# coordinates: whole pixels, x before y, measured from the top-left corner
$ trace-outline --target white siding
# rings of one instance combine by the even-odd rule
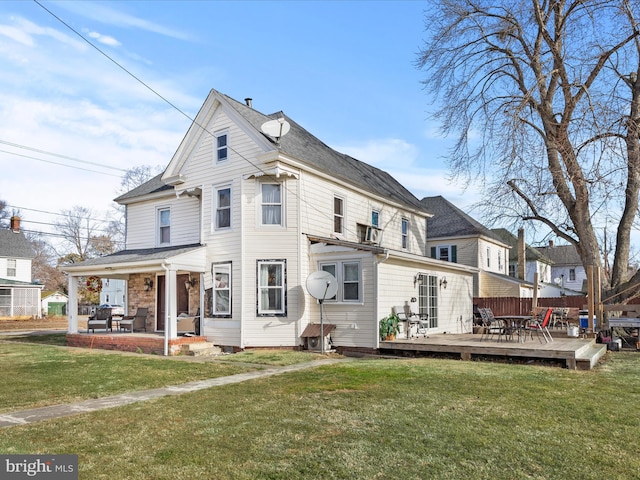
[[[32,278],[31,268],[32,264],[32,259],[16,258],[4,258],[0,258],[0,278],[25,282],[31,282]],[[10,259],[15,260],[15,276],[8,276],[8,260]]]

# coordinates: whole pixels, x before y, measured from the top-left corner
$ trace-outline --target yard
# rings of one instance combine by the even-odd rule
[[[571,371],[561,368],[436,359],[363,359],[236,384],[58,420],[0,430],[0,453],[78,453],[81,478],[226,479],[301,479],[305,478],[366,479],[461,479],[543,479],[638,478],[640,417],[634,409],[640,402],[640,363],[637,352],[610,352],[606,363],[591,371]],[[89,353],[47,346],[0,343],[1,412],[32,405],[99,396],[129,388],[146,388],[253,368],[266,357],[251,351],[233,358],[240,362],[189,363],[176,360],[132,355]],[[289,354],[279,353],[273,363],[278,363]],[[108,366],[108,373],[100,373],[101,364]]]

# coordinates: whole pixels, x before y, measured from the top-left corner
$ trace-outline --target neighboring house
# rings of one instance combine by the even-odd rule
[[[66,294],[56,291],[43,291],[41,303],[43,316],[57,316],[66,315],[67,311],[68,297]]]
[[[508,296],[533,297],[533,284],[523,279],[517,279],[509,276],[510,246],[499,236],[441,196],[424,197],[421,202],[433,216],[427,220],[428,239],[427,246],[431,257],[450,262],[463,264],[480,269],[474,278],[474,297],[503,297]]]
[[[576,292],[586,293],[586,284],[587,276],[581,260],[576,249],[573,245],[568,245],[556,246],[553,241],[549,241],[548,247],[536,247],[539,251],[553,262],[551,270],[551,277],[553,282],[558,284],[568,294],[572,294]]]
[[[527,281],[533,283],[535,274],[538,273],[538,282],[543,283],[551,283],[552,279],[551,274],[551,268],[552,262],[547,258],[538,250],[528,245],[524,240],[524,230],[519,230],[519,236],[516,236],[506,229],[503,228],[491,229],[505,244],[509,245],[511,253],[508,268],[508,273],[510,277],[523,278]],[[520,258],[524,253],[524,259]],[[524,265],[524,269],[522,273],[522,265]],[[524,276],[521,275],[524,271]]]
[[[212,89],[164,173],[115,200],[126,207],[126,250],[63,268],[70,275],[70,332],[77,332],[77,278],[89,275],[127,280],[127,305],[129,314],[139,307],[149,308],[147,331],[163,331],[166,339],[176,338],[176,317],[182,313],[203,316],[203,334],[216,345],[238,348],[275,346],[300,347],[306,326],[320,322],[320,305],[306,290],[306,278],[316,270],[331,272],[339,286],[336,296],[324,301],[324,322],[337,326],[331,335],[335,347],[370,350],[379,347],[378,320],[392,312],[392,307],[417,299],[421,312],[429,314],[433,333],[471,330],[473,267],[429,258],[427,244],[428,208],[386,172],[332,149],[281,112],[266,116],[252,108],[249,99],[243,104]]]
[[[126,305],[126,280],[104,278],[102,281],[102,287],[100,293],[100,304],[107,304]]]
[[[33,249],[24,235],[20,230],[20,218],[15,216],[10,219],[10,229],[0,229],[0,317],[40,317],[41,311],[40,299],[43,286],[32,283],[32,260],[35,256]]]

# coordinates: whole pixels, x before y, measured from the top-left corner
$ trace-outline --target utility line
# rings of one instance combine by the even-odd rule
[[[101,168],[110,169],[119,171],[127,173],[127,170],[120,168],[89,161],[79,159],[72,157],[43,150],[2,140],[0,140],[0,144],[4,144],[10,146],[48,155],[76,162],[97,166]]]
[[[74,215],[59,213],[52,212],[43,210],[29,208],[6,204],[5,207],[7,208],[11,208],[20,210],[24,210],[47,214],[59,216],[65,216],[73,218],[86,218],[90,220],[102,223],[107,223],[110,221],[91,217],[84,217],[80,215]],[[29,221],[28,219],[24,221]]]
[[[47,8],[38,0],[32,0],[39,6],[80,38],[119,68],[138,82],[189,120],[203,131],[215,138],[215,135],[178,107],[114,59],[85,37],[66,22]],[[328,215],[313,204],[308,202],[299,196],[296,191],[288,187],[285,182],[284,186],[287,191],[299,200],[306,204],[321,215],[332,220],[332,215]],[[267,172],[232,147],[227,145],[228,149],[236,154],[263,174],[267,174]],[[344,228],[352,233],[357,233],[350,229],[345,224]]]
[[[42,159],[35,157],[21,154],[4,150],[0,150],[0,153],[5,153],[25,158],[27,158],[52,164],[86,171],[114,177],[121,178],[121,176],[104,172],[100,172],[95,170],[69,165],[62,163],[49,160]]]

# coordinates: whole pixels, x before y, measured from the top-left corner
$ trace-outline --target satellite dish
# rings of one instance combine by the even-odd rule
[[[320,270],[321,271],[312,272],[307,278],[306,285],[308,293],[319,301],[320,305],[320,330],[321,334],[320,338],[321,344],[321,352],[323,355],[325,351],[324,346],[323,308],[324,299],[332,298],[337,294],[338,286],[336,278],[328,272]]]
[[[263,133],[272,137],[278,139],[282,137],[288,133],[290,129],[290,124],[282,117],[274,120],[268,121],[261,125],[261,129]]]
[[[306,284],[307,290],[311,296],[321,301],[332,298],[337,294],[338,286],[337,279],[330,273],[322,270],[311,273],[307,278]]]

